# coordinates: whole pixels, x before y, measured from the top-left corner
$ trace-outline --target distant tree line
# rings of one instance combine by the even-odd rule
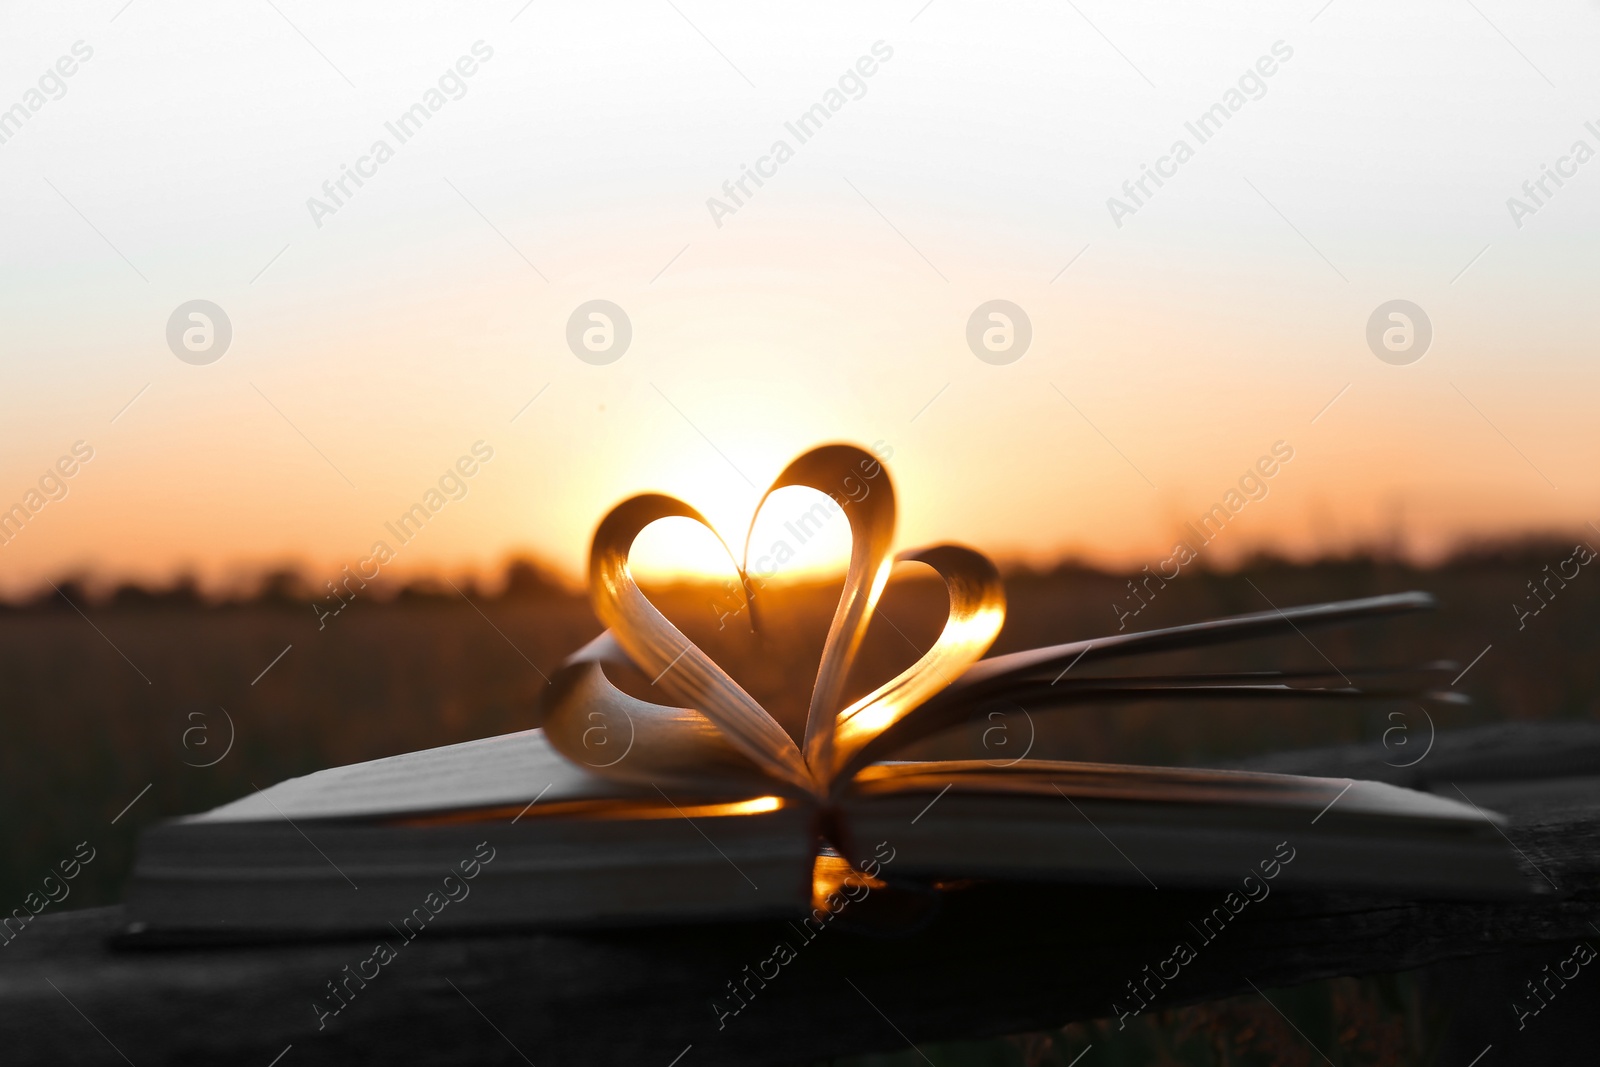
[[[72,605],[131,610],[248,607],[282,607],[300,610],[326,593],[305,572],[291,565],[266,569],[244,592],[206,592],[193,576],[181,576],[164,585],[153,586],[131,581],[111,583],[79,574],[60,577],[35,592],[0,600],[0,610],[72,610]],[[1220,576],[1285,569],[1359,572],[1380,569],[1421,572],[1520,570],[1538,571],[1555,553],[1571,551],[1576,541],[1600,552],[1600,535],[1587,529],[1575,536],[1541,534],[1505,539],[1485,539],[1462,544],[1439,561],[1421,564],[1388,547],[1368,547],[1301,560],[1263,551],[1224,567],[1203,559],[1194,566],[1198,572]],[[448,582],[439,576],[419,575],[396,581],[375,580],[376,599],[400,604],[442,602],[460,598],[457,589],[476,600],[539,601],[583,596],[583,590],[561,576],[555,568],[527,554],[508,557],[495,581],[472,577]],[[1008,580],[1025,582],[1095,575],[1116,577],[1139,569],[1096,566],[1071,557],[1046,565],[1000,562]]]
[[[72,606],[136,610],[249,607],[290,608],[299,611],[322,594],[313,580],[297,567],[283,566],[268,569],[244,591],[229,593],[205,591],[193,575],[183,575],[164,585],[148,585],[133,581],[109,583],[78,574],[55,579],[41,590],[0,601],[0,608],[15,610],[72,610]],[[531,601],[559,599],[579,595],[581,591],[560,577],[554,568],[529,556],[514,556],[503,565],[497,580],[486,582],[474,577],[455,581],[455,588],[441,577],[413,576],[402,581],[374,582],[379,598],[402,603],[442,601],[460,598],[456,588],[476,600]]]

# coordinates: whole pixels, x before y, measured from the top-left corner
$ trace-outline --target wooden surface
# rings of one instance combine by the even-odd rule
[[[891,939],[826,929],[720,1029],[712,1000],[726,1000],[725,983],[770,956],[783,924],[581,934],[529,933],[488,937],[418,937],[319,1032],[313,1003],[325,997],[325,983],[372,952],[368,941],[228,949],[114,950],[106,942],[122,921],[116,907],[41,917],[0,953],[0,1061],[10,1063],[267,1064],[291,1045],[277,1067],[317,1064],[673,1064],[789,1064],[934,1040],[989,1036],[1110,1015],[1127,982],[1170,956],[1177,940],[1197,941],[1187,924],[1220,903],[1218,893],[980,887],[949,895],[933,925],[915,935]],[[1585,939],[1600,940],[1600,726],[1501,727],[1441,736],[1427,757],[1410,769],[1390,767],[1420,754],[1365,746],[1278,755],[1255,766],[1440,786],[1513,816],[1509,834],[1535,878],[1551,880],[1561,892],[1522,904],[1415,903],[1346,895],[1274,895],[1248,908],[1166,986],[1159,1003],[1176,1004],[1333,976],[1434,966],[1428,976],[1458,1010],[1447,1040],[1468,1059],[1488,1043],[1496,1050],[1480,1064],[1593,1062],[1558,1051],[1600,1029],[1590,1012],[1600,977],[1520,1033],[1509,1003],[1520,983]]]

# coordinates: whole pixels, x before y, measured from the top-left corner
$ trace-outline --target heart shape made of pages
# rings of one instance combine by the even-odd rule
[[[543,726],[550,744],[570,760],[611,779],[646,784],[668,783],[718,791],[751,789],[829,799],[874,755],[868,745],[953,681],[987,652],[1003,623],[1006,603],[998,570],[983,554],[947,543],[890,555],[896,515],[893,487],[876,456],[854,445],[833,444],[816,447],[793,460],[762,494],[756,513],[777,489],[801,485],[829,494],[848,517],[852,544],[843,590],[824,644],[801,745],[797,745],[776,719],[657,609],[642,592],[627,566],[632,544],[645,527],[662,518],[690,518],[716,533],[698,510],[671,495],[641,494],[619,503],[602,520],[592,542],[589,571],[591,600],[607,631],[568,660],[543,700]],[[849,671],[893,566],[896,562],[921,562],[944,579],[950,601],[946,623],[933,645],[910,667],[851,706],[839,708]],[[606,666],[637,671],[674,704],[655,704],[622,692],[605,675]],[[746,567],[753,516],[743,555],[736,564],[747,604],[752,596]],[[592,742],[597,730],[623,753],[598,755]],[[858,496],[850,488],[877,482]]]

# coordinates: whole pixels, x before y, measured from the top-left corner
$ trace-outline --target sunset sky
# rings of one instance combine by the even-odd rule
[[[683,495],[737,541],[759,492],[796,452],[831,439],[891,448],[904,545],[958,539],[998,557],[1046,561],[1066,553],[1133,567],[1166,557],[1175,538],[1280,440],[1294,451],[1213,546],[1220,561],[1259,546],[1305,555],[1395,537],[1423,556],[1472,537],[1599,526],[1600,268],[1600,9],[1593,4],[1429,3],[1398,8],[1365,0],[1166,6],[928,3],[798,6],[782,19],[733,3],[652,0],[613,11],[512,1],[445,10],[105,1],[8,11],[0,55],[0,506],[32,512],[0,551],[0,592],[25,590],[73,570],[158,581],[186,569],[214,582],[287,560],[320,577],[358,560],[480,440],[494,452],[396,557],[397,573],[493,567],[511,551],[535,552],[576,576],[596,521],[617,499],[649,488]],[[968,317],[996,298],[1023,308],[1033,336],[1021,359],[995,366],[968,349]],[[1392,299],[1421,306],[1434,336],[1420,360],[1389,364],[1368,348],[1368,318]],[[633,326],[628,350],[599,366],[568,349],[568,317],[597,298],[620,305]],[[190,364],[168,348],[168,317],[192,299],[221,306],[233,333],[220,359]],[[49,499],[27,496],[79,440],[94,451]],[[723,190],[782,142],[791,150],[734,204]],[[1192,151],[1135,199],[1123,190],[1182,142]],[[803,142],[786,126],[820,103],[828,116]],[[833,530],[798,566],[820,566],[845,540]],[[1226,115],[1203,143],[1188,127],[1219,103]],[[428,114],[403,142],[389,127],[418,103]],[[323,188],[359,165],[370,175],[334,200]],[[803,502],[791,493],[776,502],[761,541]],[[668,536],[657,558],[704,559]]]

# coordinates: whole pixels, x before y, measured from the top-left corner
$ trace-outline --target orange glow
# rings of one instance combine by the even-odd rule
[[[673,805],[644,801],[605,799],[570,801],[541,804],[528,808],[518,805],[398,819],[393,824],[411,826],[438,825],[509,820],[528,821],[542,818],[608,820],[648,820],[674,818],[694,818],[761,814],[781,810],[785,805],[784,799],[777,796],[764,796],[742,801]]]
[[[1441,350],[1411,367],[1387,367],[1365,352],[1359,331],[1369,308],[1348,297],[1284,296],[1266,321],[1212,286],[1243,294],[1273,283],[1274,259],[1209,269],[1161,299],[1159,316],[1138,278],[1163,252],[1124,244],[1100,263],[1101,243],[1071,273],[1076,290],[1009,276],[1006,263],[954,242],[951,257],[973,257],[956,293],[931,290],[856,225],[783,228],[752,215],[683,259],[655,288],[620,286],[614,297],[654,330],[660,365],[628,357],[608,368],[586,366],[566,351],[560,330],[588,284],[558,282],[525,331],[481,337],[481,367],[466,381],[434,389],[439,324],[489,319],[522,301],[521,279],[490,273],[436,286],[377,265],[358,292],[336,296],[337,322],[294,313],[288,296],[259,285],[229,313],[254,323],[251,361],[231,355],[205,369],[157,359],[147,379],[123,370],[148,315],[99,314],[71,335],[119,369],[34,409],[20,398],[53,394],[14,383],[14,435],[0,460],[0,510],[18,502],[79,437],[96,455],[5,547],[0,588],[31,589],[76,570],[159,581],[190,567],[209,585],[283,561],[299,561],[318,588],[386,539],[397,555],[384,577],[495,567],[507,552],[532,551],[578,579],[597,517],[626,493],[657,489],[696,503],[737,550],[758,491],[789,457],[822,440],[886,441],[889,469],[906,503],[898,543],[961,540],[996,558],[1051,562],[1065,553],[1135,569],[1167,558],[1176,539],[1281,438],[1296,454],[1204,553],[1222,563],[1260,546],[1307,556],[1391,539],[1426,557],[1467,536],[1584,526],[1600,493],[1593,424],[1582,404],[1600,388],[1600,364],[1582,357],[1589,312],[1572,308],[1525,323],[1462,285],[1431,296]],[[961,338],[964,309],[1005,290],[1033,315],[1037,349],[1007,368],[979,364]],[[812,494],[796,489],[793,504],[774,496],[752,542],[755,558],[787,540],[797,567],[838,565],[846,538],[830,529],[803,545],[783,528]],[[481,437],[496,455],[404,546],[386,531]],[[731,567],[704,537],[699,546],[663,544],[660,563],[681,572],[731,576]],[[614,277],[614,263],[657,259],[658,247],[581,252],[566,267],[574,278]],[[775,288],[747,268],[777,247],[800,277]],[[739,309],[714,335],[759,339],[748,352],[716,345],[704,323],[729,306]],[[1534,371],[1502,358],[1510,350],[1551,353]],[[52,366],[72,354],[41,341],[36,366]],[[548,381],[548,390],[514,423],[508,420]],[[149,388],[115,423],[111,421],[148,379]]]
[[[745,801],[719,804],[703,805],[690,809],[681,809],[687,814],[699,814],[709,816],[755,814],[780,810],[785,804],[783,798],[776,796],[765,796]]]
[[[836,853],[824,852],[817,855],[813,866],[812,907],[822,911],[829,911],[827,897],[852,899],[844,890],[847,885],[853,888],[864,885],[869,892],[886,888],[885,882],[851,866],[848,860]]]

